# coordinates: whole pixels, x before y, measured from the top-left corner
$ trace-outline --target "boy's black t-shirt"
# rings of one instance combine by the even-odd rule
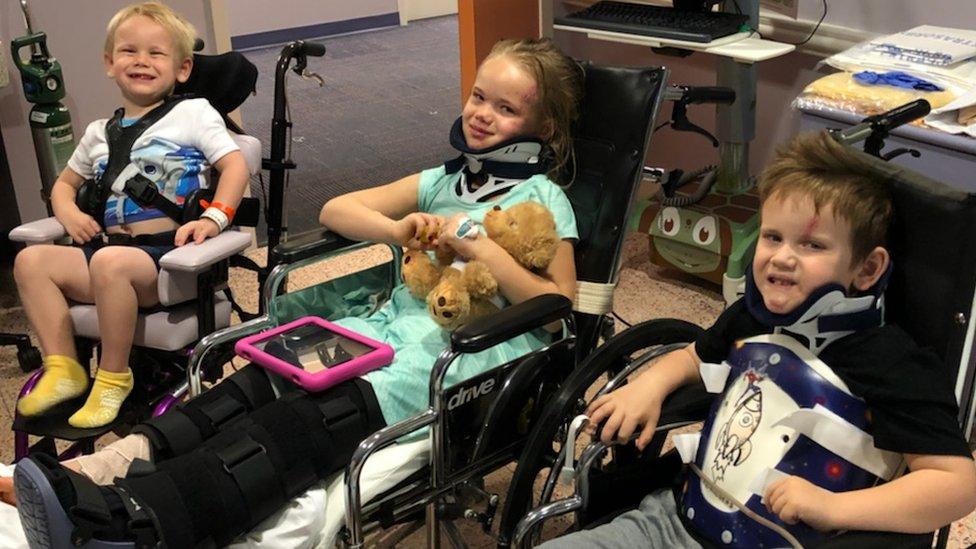
[[[848,386],[853,394],[865,400],[871,415],[873,435],[877,448],[904,453],[915,454],[972,456],[958,424],[958,409],[950,380],[940,359],[931,350],[919,348],[907,333],[892,324],[861,331],[835,341],[818,355]],[[695,344],[697,355],[705,362],[720,362],[726,358],[732,344],[737,340],[773,332],[750,315],[743,300],[739,300],[723,312],[712,326],[699,336]]]

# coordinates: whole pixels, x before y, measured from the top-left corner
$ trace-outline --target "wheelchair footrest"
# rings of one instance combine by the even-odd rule
[[[76,441],[100,436],[111,431],[124,424],[132,424],[133,420],[138,420],[138,414],[128,399],[124,402],[116,420],[105,426],[91,429],[77,428],[68,424],[68,418],[75,412],[83,406],[87,398],[87,394],[58,405],[46,413],[38,416],[26,417],[16,413],[12,426],[13,430],[37,436],[54,438],[63,440]]]

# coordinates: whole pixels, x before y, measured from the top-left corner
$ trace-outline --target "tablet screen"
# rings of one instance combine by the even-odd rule
[[[322,371],[369,353],[373,348],[316,324],[306,324],[277,334],[265,340],[254,342],[252,346],[270,355],[311,373]]]

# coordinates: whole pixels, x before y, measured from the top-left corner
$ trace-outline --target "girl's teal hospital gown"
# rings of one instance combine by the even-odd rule
[[[346,318],[336,322],[369,337],[385,342],[395,349],[395,358],[389,366],[368,373],[365,377],[372,385],[387,424],[392,424],[416,414],[429,405],[429,388],[430,373],[436,358],[449,343],[450,333],[435,323],[430,316],[424,301],[414,298],[401,283],[393,290],[391,298],[384,306],[367,318]],[[488,210],[497,205],[504,209],[520,202],[531,200],[541,203],[551,211],[556,222],[557,232],[561,239],[578,239],[574,212],[563,190],[544,175],[536,175],[519,184],[497,199],[479,203],[462,202],[453,191],[461,173],[446,174],[443,166],[421,172],[418,194],[418,211],[449,217],[457,213],[464,213],[479,224]],[[448,387],[541,347],[544,343],[533,334],[525,334],[476,354],[462,356],[451,365],[445,379],[444,387]]]

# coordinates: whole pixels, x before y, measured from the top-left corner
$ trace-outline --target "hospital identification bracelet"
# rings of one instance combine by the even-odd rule
[[[478,228],[476,223],[471,219],[465,216],[460,222],[454,236],[458,238],[475,238],[478,234]]]
[[[201,218],[206,218],[215,222],[221,232],[229,226],[236,212],[235,209],[220,202],[211,202],[201,199],[200,203],[206,210],[201,214]]]
[[[229,225],[230,221],[225,212],[212,206],[206,209],[201,215],[201,219],[205,218],[214,222],[218,227],[219,232],[223,232]]]

